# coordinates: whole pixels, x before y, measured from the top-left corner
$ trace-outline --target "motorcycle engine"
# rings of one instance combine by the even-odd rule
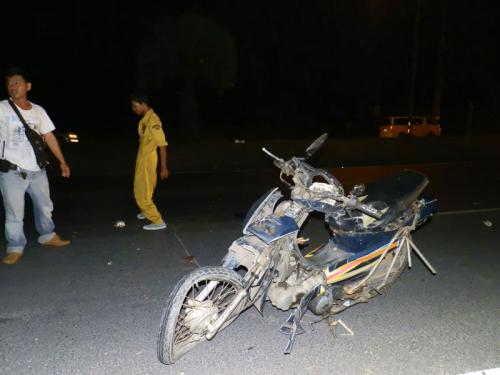
[[[285,311],[297,305],[302,297],[318,286],[324,283],[324,276],[320,273],[309,274],[303,273],[297,278],[297,273],[293,272],[287,279],[279,282],[273,282],[270,287],[268,292],[268,296],[272,304],[277,308]]]
[[[326,313],[333,304],[334,300],[338,298],[341,294],[342,286],[333,286],[333,287],[326,289],[324,293],[318,296],[311,300],[308,307],[314,314],[318,315],[322,315]]]

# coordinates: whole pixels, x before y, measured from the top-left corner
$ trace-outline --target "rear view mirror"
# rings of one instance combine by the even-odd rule
[[[314,141],[312,143],[306,150],[306,154],[309,158],[310,157],[319,150],[328,137],[328,133],[325,133],[319,137]]]

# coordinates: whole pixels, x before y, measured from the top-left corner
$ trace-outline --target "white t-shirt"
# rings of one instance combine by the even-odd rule
[[[25,134],[24,126],[21,121],[8,102],[8,100],[4,100],[0,102],[0,158],[5,159],[24,169],[32,171],[36,171],[40,170],[32,147]],[[55,127],[45,110],[40,106],[31,102],[32,106],[31,110],[24,110],[19,107],[17,107],[27,124],[34,130],[42,135],[53,131]]]

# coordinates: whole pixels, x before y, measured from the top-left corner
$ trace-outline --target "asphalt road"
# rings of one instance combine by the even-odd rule
[[[131,178],[127,176],[81,177],[66,181],[53,179],[54,216],[59,232],[73,241],[68,248],[47,249],[37,245],[31,214],[26,215],[26,229],[30,242],[20,263],[14,266],[0,265],[0,375],[108,374],[113,375],[146,374],[457,374],[500,366],[500,230],[500,181],[496,163],[457,163],[449,164],[409,166],[427,173],[431,181],[428,189],[440,198],[441,212],[415,234],[416,243],[439,272],[434,277],[415,257],[412,269],[405,272],[387,294],[345,311],[338,317],[354,331],[354,336],[343,336],[340,328],[334,333],[325,321],[314,323],[318,318],[309,313],[304,319],[306,334],[299,336],[292,355],[281,354],[287,340],[277,330],[288,314],[266,304],[263,317],[253,308],[242,314],[231,326],[172,366],[161,365],[156,358],[156,337],[163,306],[171,288],[183,275],[199,265],[217,265],[231,241],[240,235],[243,216],[254,200],[278,181],[277,172],[269,170],[241,173],[173,174],[168,181],[160,185],[156,199],[170,225],[166,231],[146,232],[142,230],[131,194]],[[334,170],[345,185],[370,180],[403,166]],[[125,220],[125,228],[114,228],[116,220]],[[186,256],[194,256],[195,261],[185,261]]]

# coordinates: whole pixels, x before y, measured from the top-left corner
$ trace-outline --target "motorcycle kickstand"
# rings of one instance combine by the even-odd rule
[[[315,289],[308,294],[302,297],[299,304],[290,315],[280,328],[280,333],[290,336],[284,351],[284,354],[290,354],[292,350],[297,334],[298,335],[305,333],[305,331],[301,325],[300,322],[302,318],[306,311],[309,304],[316,292]]]

